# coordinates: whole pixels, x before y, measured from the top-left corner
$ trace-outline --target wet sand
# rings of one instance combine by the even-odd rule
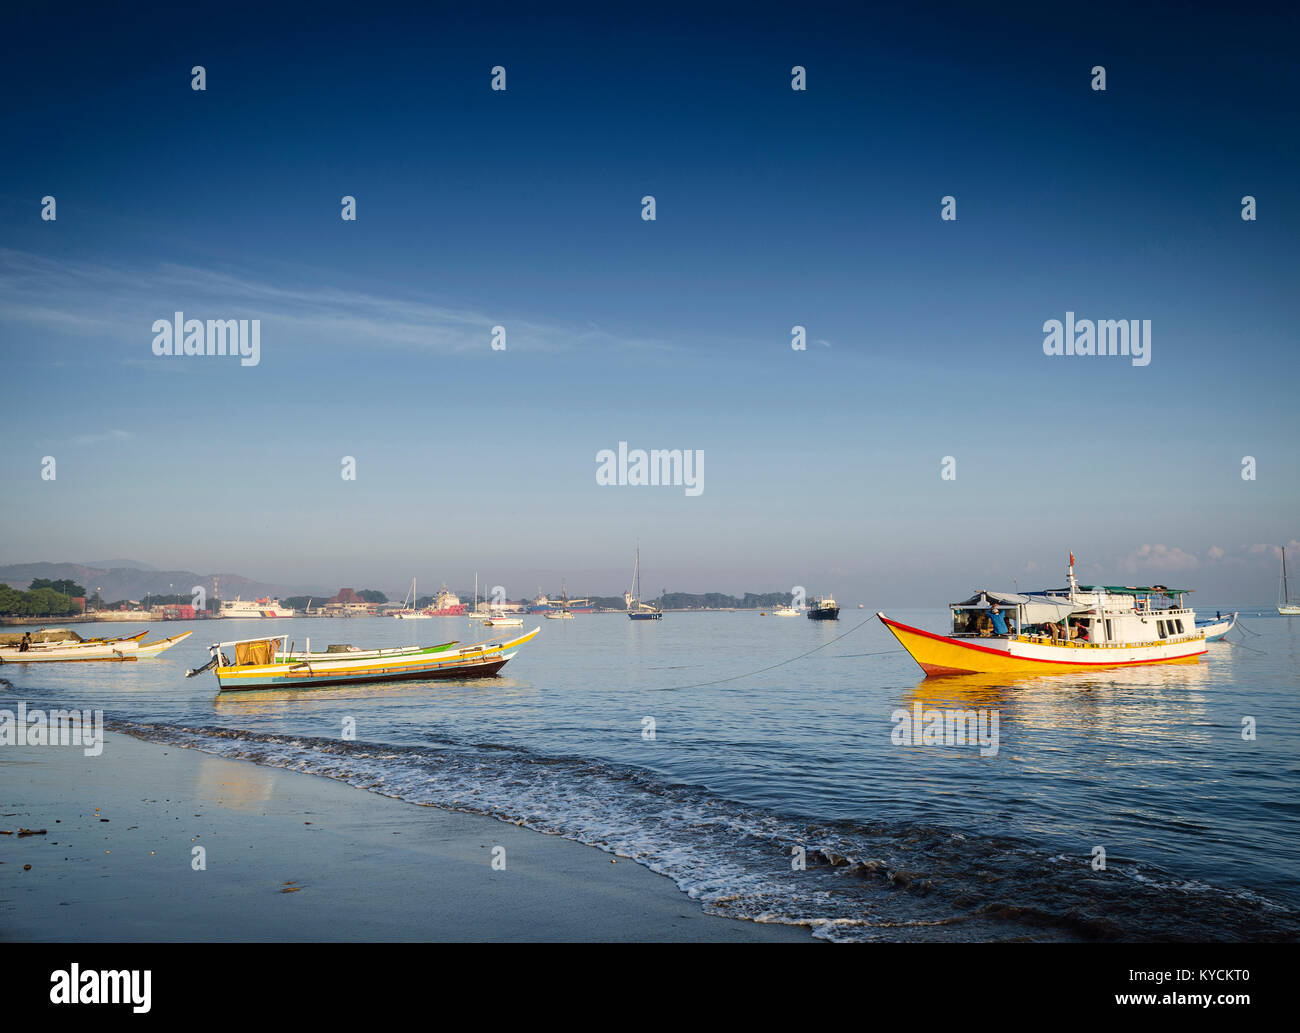
[[[807,930],[709,916],[668,880],[630,861],[575,843],[484,817],[423,807],[315,776],[236,761],[109,732],[101,756],[87,757],[76,747],[4,747],[0,751],[0,829],[14,833],[0,836],[0,939],[14,941],[813,941]],[[504,847],[505,870],[493,870],[493,848]],[[19,829],[46,829],[45,835],[18,836]],[[204,868],[196,870],[195,847],[201,847]]]

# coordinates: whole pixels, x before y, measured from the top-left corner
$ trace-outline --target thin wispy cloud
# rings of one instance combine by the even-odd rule
[[[615,349],[671,349],[665,341],[616,333],[590,323],[571,326],[441,306],[414,299],[353,290],[335,285],[309,286],[286,284],[168,262],[140,269],[63,261],[10,249],[0,249],[0,321],[66,335],[93,336],[134,345],[152,340],[151,323],[181,310],[190,318],[256,318],[285,338],[320,345],[404,348],[445,354],[490,350],[493,326],[505,326],[510,350],[566,351],[584,348]]]

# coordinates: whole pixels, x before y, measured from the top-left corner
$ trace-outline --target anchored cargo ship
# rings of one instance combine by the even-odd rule
[[[1070,555],[1066,588],[1026,594],[982,591],[963,601],[950,604],[952,633],[936,634],[890,619],[882,612],[876,615],[928,675],[1022,673],[1062,673],[1100,668],[1197,661],[1207,650],[1205,629],[1197,626],[1195,611],[1183,604],[1183,596],[1191,591],[1160,586],[1079,586],[1074,574],[1074,556]]]

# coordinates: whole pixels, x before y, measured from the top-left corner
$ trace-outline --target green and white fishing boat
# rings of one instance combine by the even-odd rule
[[[413,646],[365,650],[346,645],[331,646],[324,652],[292,649],[287,635],[212,644],[209,650],[212,658],[205,666],[188,672],[187,678],[212,669],[221,691],[306,688],[320,686],[406,680],[423,680],[485,677],[495,675],[515,654],[516,649],[536,636],[541,628],[537,628],[514,639],[463,646],[457,641],[431,646]]]

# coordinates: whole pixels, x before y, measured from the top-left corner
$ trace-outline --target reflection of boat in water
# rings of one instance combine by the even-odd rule
[[[211,661],[202,667],[187,673],[187,678],[212,668],[222,691],[303,687],[388,681],[483,677],[496,674],[515,654],[514,649],[535,637],[541,629],[537,629],[509,641],[487,642],[464,647],[455,641],[428,647],[413,646],[365,650],[350,646],[331,646],[326,652],[294,651],[288,648],[288,636],[219,643],[210,647]],[[232,660],[223,650],[229,648],[235,653]]]
[[[16,647],[0,648],[0,663],[31,663],[77,661],[128,661],[156,657],[193,633],[188,631],[153,642],[142,642],[148,631],[120,639],[67,640],[32,643],[26,651]]]
[[[1029,673],[1060,673],[1101,668],[1196,661],[1207,650],[1204,632],[1196,626],[1194,610],[1183,606],[1182,596],[1190,590],[1153,586],[1078,586],[1073,570],[1074,560],[1071,554],[1066,588],[1023,595],[982,591],[962,602],[950,604],[953,631],[945,636],[894,621],[881,612],[876,615],[928,675]],[[1159,609],[1153,604],[1162,599],[1171,604]]]
[[[1238,615],[1235,611],[1225,617],[1218,614],[1212,619],[1197,619],[1194,626],[1204,631],[1206,642],[1221,641],[1235,625]]]

